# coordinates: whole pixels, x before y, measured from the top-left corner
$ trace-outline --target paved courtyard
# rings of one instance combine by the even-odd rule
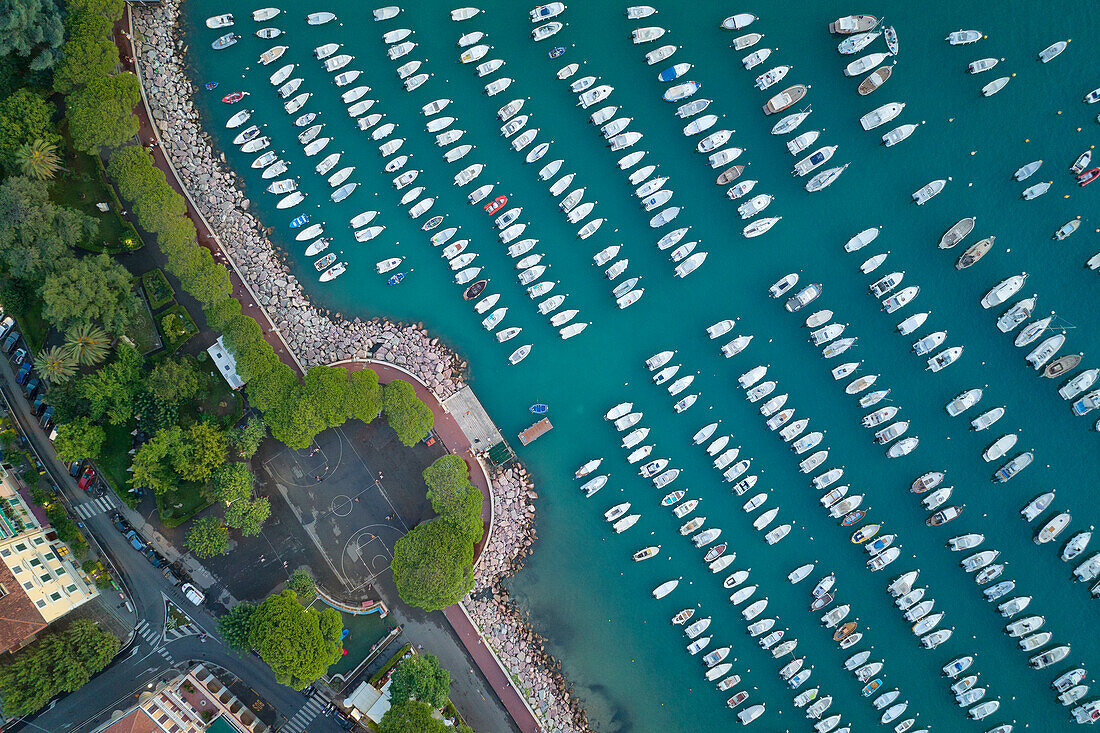
[[[349,602],[371,594],[369,588],[379,576],[388,573],[395,542],[413,526],[433,516],[421,472],[445,452],[442,446],[419,444],[410,449],[401,446],[392,430],[384,424],[368,425],[354,422],[323,432],[309,449],[293,450],[277,444],[260,458],[270,491],[279,490],[321,552],[344,593],[339,593],[335,584],[325,583],[326,587]],[[319,575],[324,568],[314,568]]]

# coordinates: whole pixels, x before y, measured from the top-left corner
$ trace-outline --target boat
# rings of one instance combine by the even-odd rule
[[[755,79],[754,86],[763,91],[773,86],[785,77],[792,67],[785,65],[781,65],[770,70],[760,75]]]
[[[974,228],[976,221],[975,216],[962,219],[950,228],[941,238],[939,244],[939,249],[949,249],[955,246],[971,232]]]
[[[221,15],[213,16],[206,18],[205,23],[208,28],[217,29],[230,26],[234,24],[234,16],[231,14],[223,14]]]
[[[665,45],[646,53],[645,58],[648,65],[653,65],[662,61],[670,57],[676,51],[676,47],[671,45]]]
[[[1062,560],[1067,562],[1074,559],[1084,552],[1091,539],[1092,533],[1092,527],[1087,531],[1080,532],[1076,534],[1068,541],[1061,554]]]
[[[1034,669],[1043,669],[1063,660],[1070,652],[1070,645],[1060,645],[1047,650],[1029,659],[1029,665]]]
[[[906,105],[903,103],[892,102],[883,105],[867,113],[860,118],[860,123],[864,130],[870,130],[875,128],[892,120],[899,115]]]
[[[227,33],[213,41],[211,45],[214,50],[221,50],[233,45],[241,38],[241,36],[233,33]],[[273,57],[271,61],[275,60]],[[271,63],[269,61],[264,63]]]
[[[664,35],[666,31],[664,28],[651,26],[634,29],[631,33],[631,37],[634,44],[638,44],[650,42],[658,39]]]
[[[660,550],[660,545],[656,546],[650,546],[638,551],[633,555],[633,559],[637,562],[652,558],[658,554]]]
[[[931,182],[912,194],[912,197],[918,205],[922,205],[942,191],[947,181],[943,179],[939,179]]]
[[[829,24],[829,31],[834,34],[847,35],[869,31],[875,27],[878,23],[878,19],[874,16],[868,15],[850,15],[841,17]]]
[[[1091,369],[1080,373],[1065,383],[1058,391],[1059,395],[1066,400],[1072,400],[1090,388],[1096,381],[1098,376],[1100,376],[1100,370],[1096,369]]]
[[[995,241],[995,237],[991,236],[979,241],[966,250],[958,259],[955,266],[957,270],[962,270],[968,268],[974,264],[990,251]]]
[[[1060,241],[1066,239],[1076,231],[1080,224],[1080,219],[1074,219],[1067,222],[1055,232],[1052,238]]]
[[[895,312],[903,307],[913,300],[918,295],[920,290],[919,286],[909,286],[882,301],[882,306],[886,313],[891,313]]]
[[[838,43],[837,52],[843,55],[851,55],[857,53],[865,48],[881,36],[881,32],[865,32],[852,35]],[[891,54],[885,53],[881,56],[884,58]]]
[[[1053,182],[1049,181],[1047,182],[1041,182],[1029,187],[1022,192],[1021,196],[1026,200],[1030,200],[1038,197],[1046,193],[1049,189]]]
[[[862,97],[870,94],[876,90],[890,78],[892,71],[892,66],[882,66],[875,70],[862,81],[858,86],[857,91]]]
[[[261,22],[269,20],[278,15],[282,11],[279,9],[270,7],[253,11],[252,16],[254,21]]]
[[[961,514],[964,508],[960,506],[950,506],[936,512],[925,521],[928,526],[940,526],[953,520]]]
[[[747,13],[740,13],[728,17],[723,20],[721,24],[722,28],[728,30],[740,30],[748,26],[756,20],[757,16]]]
[[[1065,333],[1055,335],[1043,340],[1037,347],[1028,354],[1026,360],[1034,369],[1039,370],[1044,366],[1064,343],[1066,339]],[[1071,357],[1061,357],[1064,358],[1073,358]],[[1072,355],[1075,357],[1079,355]]]
[[[328,282],[338,277],[346,271],[346,263],[341,262],[335,264],[320,275],[319,280],[321,282]]]
[[[653,596],[658,599],[663,598],[673,591],[678,585],[679,579],[667,581],[656,587],[652,592]],[[691,617],[689,613],[682,621],[673,620],[673,623],[681,623]],[[693,614],[694,609],[691,609]]]
[[[1072,518],[1070,512],[1062,512],[1054,517],[1043,526],[1036,535],[1034,539],[1036,544],[1044,544],[1055,540],[1058,536],[1068,525]]]
[[[844,70],[844,74],[849,77],[861,75],[874,67],[891,55],[888,53],[872,53],[855,60],[847,65]]]
[[[777,113],[789,108],[802,99],[808,91],[809,87],[801,84],[797,84],[788,88],[772,97],[763,107],[765,114],[769,115]]]
[[[481,12],[480,8],[472,7],[464,7],[451,10],[450,15],[452,21],[459,22],[467,20]],[[559,5],[561,3],[554,3]]]
[[[1003,303],[1017,293],[1024,283],[1027,277],[1027,272],[1013,276],[1004,280],[988,292],[981,300],[981,304],[983,308],[987,309]]]
[[[835,145],[822,147],[810,155],[797,162],[792,171],[794,175],[801,177],[821,166],[831,158],[835,152],[838,146]]]
[[[790,114],[779,120],[771,129],[771,134],[776,135],[784,135],[795,130],[809,115],[813,111],[809,109]]]
[[[1063,52],[1067,46],[1069,41],[1058,41],[1042,50],[1038,55],[1039,60],[1043,63],[1047,63],[1055,58]]]
[[[677,102],[693,95],[702,87],[700,83],[692,81],[688,81],[669,88],[663,94],[663,99],[667,102]]]

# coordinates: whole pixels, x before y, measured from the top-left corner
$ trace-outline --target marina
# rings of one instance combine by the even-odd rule
[[[886,33],[854,56],[837,55],[837,42],[876,28],[877,18],[842,22],[815,2],[791,28],[770,8],[728,18],[670,6],[631,22],[621,8],[567,8],[532,40],[529,8],[489,5],[457,27],[435,3],[375,23],[368,10],[341,10],[340,23],[287,22],[280,57],[307,96],[288,117],[256,58],[271,46],[247,31],[235,45],[213,53],[204,19],[224,10],[199,0],[187,8],[197,83],[217,78],[249,92],[250,124],[262,126],[266,147],[240,151],[224,123],[235,111],[212,93],[194,104],[290,268],[316,303],[334,313],[422,323],[470,362],[469,380],[505,436],[533,427],[529,404],[547,405],[555,429],[519,451],[538,487],[539,543],[507,587],[561,662],[591,718],[605,730],[722,729],[738,718],[758,727],[794,727],[804,714],[793,699],[815,685],[832,700],[821,720],[866,728],[890,711],[893,724],[955,729],[966,716],[1056,729],[1073,721],[1049,686],[1067,667],[1100,665],[1100,646],[1073,619],[1095,611],[1087,583],[1071,583],[1059,554],[1068,539],[1095,521],[1095,510],[1077,476],[1097,473],[1094,420],[1075,416],[1070,406],[1092,392],[1058,395],[1069,378],[1097,364],[1095,273],[1083,265],[1097,251],[1091,187],[1080,187],[1068,170],[1098,130],[1078,88],[1091,89],[1079,43],[1040,63],[1038,43],[991,8],[890,10],[902,54],[886,90],[865,101],[841,71],[865,53],[882,53]],[[348,117],[338,78],[359,66],[377,106],[392,127],[376,138]],[[461,64],[455,43],[479,30],[492,38],[495,71],[516,77],[494,101],[473,63]],[[1050,643],[1023,650],[1006,632],[996,605],[1027,595]],[[984,696],[959,709],[940,672],[948,660],[979,650]],[[885,586],[913,568],[940,600],[932,615],[903,619]],[[879,710],[845,689],[843,661],[873,643],[876,656],[853,668],[871,695],[884,683],[913,704]],[[944,543],[970,532],[1004,555],[981,569],[980,589]],[[994,99],[985,100],[965,64],[995,54],[1018,77]],[[836,572],[835,603],[807,616],[809,588],[787,582],[787,574],[813,562],[810,583]],[[868,122],[923,123],[920,132],[896,147],[861,129],[860,118],[893,100],[899,103]],[[749,22],[776,57],[746,72],[730,43]],[[1017,348],[1016,330],[1054,310],[1066,341],[1025,358],[1056,332]],[[773,659],[744,635],[770,620],[805,660]],[[686,605],[711,620],[694,657],[670,617]],[[1051,193],[1025,202],[1012,172],[1042,158]],[[322,234],[348,274],[321,284],[308,249]],[[275,189],[250,162],[270,150],[287,163],[296,188]],[[788,175],[820,150],[836,171],[807,193],[805,179]],[[605,480],[588,499],[571,473],[599,456]],[[434,76],[410,86],[394,72],[414,50]],[[514,93],[528,119],[502,138],[498,112]],[[426,132],[424,107],[446,93],[449,124]],[[1034,293],[1038,303],[1005,334],[997,326],[1001,315]],[[942,39],[959,26],[982,28],[974,54]],[[328,124],[300,145],[294,119],[312,111]],[[956,419],[943,406],[975,386],[986,393]],[[1020,508],[1053,485],[1058,498],[1025,523]],[[934,469],[950,477],[918,498],[904,488]],[[1077,352],[1085,357],[1063,377],[1041,379],[1041,369]],[[377,231],[361,243],[345,222],[366,209]],[[757,92],[753,81],[777,64],[791,67],[779,85]],[[970,433],[968,422],[1003,404],[1004,414],[988,432]],[[997,238],[961,272],[952,265],[965,247]],[[327,43],[344,44],[326,59],[351,58],[327,72],[312,52]],[[383,32],[414,28],[416,49],[382,41]],[[285,223],[306,212],[318,229],[299,240]],[[1039,137],[1032,119],[1053,107],[1067,111]],[[656,67],[643,57],[659,43],[682,43]],[[1084,224],[1074,237],[1053,243],[1051,233],[1080,215]],[[513,342],[490,337],[481,321],[503,307],[490,332],[523,331]],[[876,298],[865,291],[891,271],[905,275]],[[828,132],[791,150],[784,143],[812,126]],[[743,679],[722,689],[702,660]],[[872,521],[883,528],[861,548],[850,537]],[[552,316],[579,310],[569,339]],[[836,494],[825,508],[806,494],[806,484]],[[677,489],[686,508],[682,517],[659,500]],[[772,299],[767,288],[788,272],[798,277]],[[664,350],[675,352],[652,374],[643,362]],[[635,474],[657,456],[668,461],[653,477]],[[779,140],[771,128],[792,114],[802,115]],[[865,207],[848,206],[869,185],[877,192]],[[674,364],[680,371],[657,386],[650,377]],[[902,65],[941,76],[925,85]],[[557,78],[565,62],[582,64],[575,77]],[[322,177],[313,171],[324,156],[339,152]],[[623,401],[633,405],[610,422],[603,415]],[[732,161],[748,167],[713,185]],[[1027,100],[1027,120],[1003,114]],[[631,467],[626,458],[644,446],[656,446]],[[917,201],[910,197],[931,181],[944,182]],[[658,700],[643,692],[659,683],[670,691]],[[578,93],[569,84],[590,74],[597,77]],[[635,554],[657,544],[664,548],[635,564]],[[403,165],[424,173],[397,184]],[[461,163],[443,155],[470,143]],[[444,219],[429,233],[420,226],[437,213]],[[705,93],[708,105],[677,115]],[[721,541],[727,554],[700,562]],[[338,187],[327,178],[354,166]],[[522,209],[499,229],[493,218]],[[794,410],[771,430],[767,419]],[[589,118],[615,106],[596,127]],[[1068,527],[1047,526],[1065,512]],[[915,56],[924,43],[937,57]]]

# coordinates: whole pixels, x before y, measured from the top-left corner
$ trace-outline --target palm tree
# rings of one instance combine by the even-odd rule
[[[83,365],[95,365],[106,359],[111,341],[110,337],[104,329],[93,324],[83,323],[75,326],[66,333],[66,346],[76,363]]]
[[[53,346],[37,355],[34,361],[35,368],[40,376],[52,384],[59,384],[68,380],[76,371],[76,360],[71,351],[57,346]]]
[[[43,180],[52,179],[61,166],[61,161],[56,151],[56,144],[40,139],[36,139],[31,143],[24,144],[16,151],[16,158],[24,174],[32,178]]]

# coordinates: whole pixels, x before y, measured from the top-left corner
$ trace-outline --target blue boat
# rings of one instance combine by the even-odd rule
[[[659,80],[663,82],[669,82],[678,78],[688,72],[691,68],[691,64],[687,63],[679,63],[668,68],[660,72],[658,76]]]
[[[430,231],[438,227],[442,223],[444,219],[442,215],[438,215],[431,218],[426,223],[422,225],[422,231]]]
[[[530,411],[535,414],[546,414],[549,410],[548,405],[540,403],[536,403],[530,407]]]
[[[388,285],[395,286],[401,283],[405,276],[405,272],[399,272],[392,276],[388,280]]]
[[[204,85],[207,90],[211,90],[215,89],[218,85],[218,82],[214,81],[215,82],[208,82]]]
[[[557,46],[550,50],[548,54],[551,59],[557,58],[564,54],[567,48],[561,46]]]
[[[307,214],[302,214],[290,222],[289,226],[292,228],[297,228],[310,221],[310,216]]]

